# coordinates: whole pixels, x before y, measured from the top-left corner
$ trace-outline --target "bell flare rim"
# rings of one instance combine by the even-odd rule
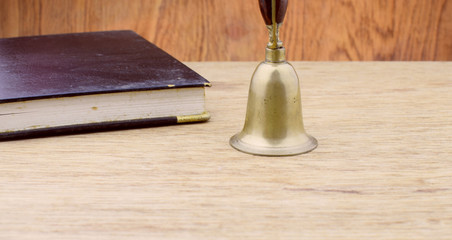
[[[241,152],[258,156],[293,156],[308,153],[312,151],[318,147],[318,141],[313,137],[307,134],[306,133],[307,140],[302,143],[296,145],[288,146],[275,146],[267,145],[269,146],[253,145],[253,144],[241,141],[240,136],[239,138],[240,132],[230,138],[229,144],[235,149]]]

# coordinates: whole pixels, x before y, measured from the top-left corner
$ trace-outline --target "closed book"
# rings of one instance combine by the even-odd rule
[[[208,121],[209,115],[205,108],[205,87],[211,86],[207,80],[168,54],[132,31],[108,31],[102,32],[64,34],[0,39],[0,140],[5,140],[54,135],[144,127],[191,122]]]

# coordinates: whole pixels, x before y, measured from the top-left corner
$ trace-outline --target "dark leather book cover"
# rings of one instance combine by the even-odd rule
[[[207,85],[208,81],[168,54],[132,31],[109,31],[105,32],[80,33],[0,39],[0,102],[19,101],[37,98],[56,97],[87,94],[113,92],[156,89],[175,87],[190,87]]]
[[[104,32],[78,33],[0,39],[0,108],[5,104],[19,102],[101,94],[181,88],[188,88],[209,86],[209,82],[201,76],[165,52],[132,31],[108,31]],[[0,139],[26,138],[42,135],[47,135],[99,131],[177,123],[177,116],[167,116],[147,119],[124,119],[116,121],[88,123],[77,123],[61,126],[49,126],[45,128],[24,129],[24,131],[16,131],[0,132]],[[197,117],[192,118],[196,121],[204,121],[206,117],[199,117],[199,112]]]

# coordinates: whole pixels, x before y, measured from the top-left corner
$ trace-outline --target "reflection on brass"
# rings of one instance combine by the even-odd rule
[[[276,23],[276,19],[282,19],[281,16],[276,16],[275,10],[277,1],[281,1],[278,6],[287,6],[287,0],[271,0],[272,14],[272,24],[266,26],[269,30],[269,42],[266,49],[265,61],[258,65],[252,77],[249,92],[247,109],[245,123],[242,131],[235,135],[230,140],[230,144],[235,148],[243,152],[258,155],[278,156],[289,155],[294,155],[308,152],[316,148],[317,144],[316,139],[306,133],[304,128],[302,116],[300,90],[298,77],[292,65],[286,61],[285,54],[285,50],[278,36],[281,23]],[[260,0],[261,10],[264,16],[263,6],[268,6],[265,0]]]

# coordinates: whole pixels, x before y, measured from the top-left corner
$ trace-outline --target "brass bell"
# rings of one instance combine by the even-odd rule
[[[292,65],[286,61],[285,54],[285,49],[279,39],[279,30],[287,8],[287,0],[259,0],[261,12],[269,31],[270,39],[266,49],[266,56],[265,61],[260,63],[257,67],[252,77],[249,91],[247,109],[245,123],[242,131],[230,138],[230,142],[231,146],[242,152],[258,155],[278,156],[299,154],[311,151],[317,147],[317,140],[313,137],[307,134],[304,128],[302,116],[300,90],[298,77]]]

